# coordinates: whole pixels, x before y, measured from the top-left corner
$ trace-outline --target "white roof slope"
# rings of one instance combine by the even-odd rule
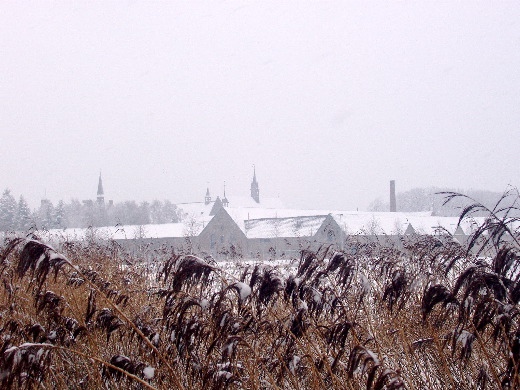
[[[205,202],[194,202],[190,203],[183,203],[177,204],[177,207],[183,211],[183,217],[187,217],[189,218],[193,217],[195,218],[208,217],[210,213],[213,206],[214,202],[210,202],[210,203],[206,205]]]
[[[417,234],[442,234],[446,231],[454,235],[459,221],[459,217],[446,217],[432,216],[425,213],[403,213],[375,212],[373,213],[361,213],[333,214],[334,218],[340,227],[348,234],[404,234],[410,223]],[[482,224],[485,218],[475,218],[472,220],[466,220],[461,223],[461,228],[465,234],[470,234],[474,229],[475,224]]]
[[[417,234],[440,234],[444,229],[454,235],[459,221],[459,217],[447,217],[431,216],[431,212],[369,212],[347,211],[315,210],[288,209],[242,208],[227,207],[226,211],[248,237],[253,234],[257,237],[260,233],[249,232],[247,226],[255,226],[249,221],[270,218],[289,218],[311,216],[315,217],[330,214],[347,234],[403,234],[411,223]],[[485,218],[475,218],[462,221],[461,228],[465,234],[470,234],[474,229],[476,224],[482,224]]]
[[[122,226],[118,226],[100,227],[91,229],[89,228],[52,229],[47,232],[38,232],[49,239],[62,241],[71,240],[83,240],[87,238],[91,235],[105,239],[124,239],[147,238],[167,238],[184,237],[190,235],[197,236],[203,230],[203,223],[197,223],[191,224],[185,223],[171,223],[167,224],[132,225]]]
[[[118,231],[113,235],[112,239],[120,239],[141,237],[142,238],[168,238],[183,237],[189,235],[197,236],[202,230],[204,226],[200,223],[196,222],[192,224],[188,223],[153,224],[140,226],[136,225],[132,225],[120,227]]]
[[[270,218],[247,220],[244,222],[246,235],[249,238],[270,238],[293,237],[304,237],[313,236],[319,229],[327,217],[328,216],[299,216],[301,217],[278,218]]]
[[[282,201],[278,198],[261,198],[261,203],[257,203],[250,197],[230,196],[232,197],[228,197],[229,205],[226,209],[229,213],[232,210],[238,210],[234,213],[240,213],[239,219],[246,220],[249,212],[257,216],[257,218],[264,217],[276,217],[277,213],[277,210],[285,210]],[[207,204],[203,202],[181,203],[177,205],[182,211],[182,218],[199,220],[205,225],[214,217],[209,215],[215,203],[215,199]]]
[[[427,212],[415,213],[365,212],[318,210],[303,210],[297,209],[246,207],[242,208],[226,207],[226,211],[248,238],[301,237],[314,235],[329,213],[346,234],[382,234],[389,235],[405,233],[410,224],[417,234],[443,234],[445,230],[455,235],[459,217],[442,217],[432,216]],[[53,229],[48,232],[48,238],[56,240],[82,240],[93,234],[99,237],[109,239],[157,238],[167,238],[191,236],[198,236],[212,218],[209,214],[213,206],[213,202],[208,205],[201,202],[181,205],[187,216],[184,222],[178,223],[147,225],[137,225],[102,227],[91,229]],[[481,217],[464,220],[460,225],[465,234],[471,234],[477,226],[482,224],[486,218]]]

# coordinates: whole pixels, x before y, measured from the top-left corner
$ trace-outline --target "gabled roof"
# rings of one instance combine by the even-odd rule
[[[208,203],[210,204],[205,204],[205,202],[194,202],[190,203],[180,203],[176,205],[187,217],[191,217],[198,218],[208,217],[213,206],[213,202]]]
[[[153,224],[141,226],[135,225],[121,226],[112,238],[114,239],[135,238],[136,234],[142,234],[142,238],[165,238],[184,237],[190,235],[196,236],[203,230],[203,223],[193,222],[195,223],[180,223],[158,224]]]
[[[321,215],[317,216],[303,216],[284,218],[266,218],[245,220],[244,225],[246,236],[249,238],[270,238],[293,237],[312,237],[319,229],[328,216],[325,215]]]
[[[465,235],[465,233],[461,226],[457,226],[457,227],[454,233],[452,234],[457,235]]]
[[[420,234],[438,235],[442,233],[447,234],[470,234],[473,230],[472,223],[481,224],[484,218],[474,218],[474,221],[468,220],[462,221],[460,229],[457,229],[459,221],[459,217],[444,217],[432,216],[426,213],[407,213],[399,212],[395,213],[385,212],[363,213],[355,213],[350,212],[341,214],[333,213],[332,215],[340,227],[344,230],[346,234],[379,234],[390,235],[407,233],[411,226],[415,233]]]
[[[199,233],[199,237],[209,234],[217,229],[220,235],[222,232],[222,226],[231,231],[228,232],[235,232],[244,237],[245,237],[243,230],[236,223],[231,217],[228,213],[224,207],[218,209],[216,213],[212,218]]]
[[[223,208],[223,204],[218,195],[210,211],[209,216],[213,216],[217,214],[220,209]]]
[[[227,197],[229,204],[228,211],[233,210],[230,214],[239,214],[238,219],[248,219],[248,213],[254,214],[256,218],[269,217],[275,217],[279,211],[283,217],[285,208],[284,207],[282,201],[278,198],[263,198],[262,203],[257,203],[250,197],[230,196],[232,197]],[[180,203],[177,204],[178,208],[182,210],[184,214],[190,217],[194,217],[198,218],[212,216],[211,212],[217,199],[208,203],[202,202]],[[290,216],[297,215],[299,214],[290,211],[289,210]],[[236,218],[232,216],[236,221]]]
[[[156,238],[173,238],[184,237],[188,235],[197,236],[203,230],[204,224],[196,222],[192,224],[184,223],[154,224],[144,225],[134,225],[116,226],[100,227],[92,229],[87,228],[52,229],[47,232],[48,236],[46,239],[57,240],[83,240],[88,236],[92,234],[103,239],[115,239]]]
[[[404,234],[407,235],[411,235],[416,234],[416,232],[411,223],[410,223],[406,229]]]

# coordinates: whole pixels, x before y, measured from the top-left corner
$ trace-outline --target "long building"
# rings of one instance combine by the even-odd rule
[[[225,189],[222,198],[213,199],[208,188],[203,201],[177,205],[183,210],[183,222],[157,225],[105,227],[96,229],[96,234],[103,238],[112,239],[127,247],[134,246],[154,248],[165,246],[179,253],[189,253],[206,254],[218,259],[237,258],[285,258],[296,257],[302,249],[315,250],[324,245],[344,250],[351,250],[360,242],[371,240],[390,240],[398,244],[406,237],[421,235],[429,235],[453,239],[461,243],[485,220],[478,218],[463,221],[459,226],[459,218],[433,216],[428,212],[411,213],[397,212],[369,212],[326,210],[299,210],[285,208],[279,199],[261,197],[255,170],[251,184],[251,196],[246,198],[226,196]],[[87,234],[93,234],[87,229],[68,229],[50,233],[62,239],[84,239]],[[391,196],[395,188],[395,184],[391,189]]]

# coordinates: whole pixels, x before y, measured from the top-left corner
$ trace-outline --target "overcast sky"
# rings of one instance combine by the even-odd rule
[[[122,1],[40,2],[6,1],[0,2],[0,191],[8,187],[17,198],[22,193],[33,207],[45,196],[53,201],[95,198],[98,176],[102,169],[106,198],[116,201],[166,199],[176,202],[202,200],[208,183],[213,196],[221,193],[226,180],[228,195],[248,195],[254,163],[260,185],[260,196],[280,196],[288,207],[364,210],[375,197],[388,198],[389,180],[395,179],[398,191],[428,185],[503,191],[508,184],[519,185],[520,174],[520,2],[403,2],[310,2],[270,1],[172,1],[166,2]]]

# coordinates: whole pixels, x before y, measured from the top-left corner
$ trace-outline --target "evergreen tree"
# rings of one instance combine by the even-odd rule
[[[25,199],[21,194],[18,202],[16,216],[16,228],[19,230],[24,231],[28,230],[31,226],[31,212]]]
[[[165,219],[163,213],[163,207],[162,202],[158,200],[154,200],[150,206],[150,222],[153,224],[161,224],[165,222]]]
[[[9,189],[5,189],[0,200],[0,230],[7,231],[16,229],[16,213],[17,205],[16,201],[14,197],[11,193]]]
[[[144,201],[139,206],[137,212],[137,217],[136,224],[141,225],[145,225],[150,223],[150,205],[148,202]]]
[[[95,210],[94,203],[91,201],[85,201],[83,202],[82,211],[82,221],[83,227],[86,227],[95,226]]]
[[[165,200],[163,204],[163,208],[162,213],[164,221],[164,223],[175,223],[179,222],[179,219],[178,210],[177,206],[170,201],[169,200]]]
[[[75,228],[84,227],[82,217],[82,206],[81,202],[77,199],[71,199],[70,203],[65,205],[65,220],[64,224],[68,227],[73,227]]]
[[[39,223],[41,229],[49,229],[54,228],[54,206],[50,200],[42,200],[41,205],[39,211],[39,219],[40,225]]]
[[[65,212],[65,206],[64,201],[60,200],[57,205],[54,211],[53,226],[56,228],[64,228],[65,226],[65,221],[66,217]]]

